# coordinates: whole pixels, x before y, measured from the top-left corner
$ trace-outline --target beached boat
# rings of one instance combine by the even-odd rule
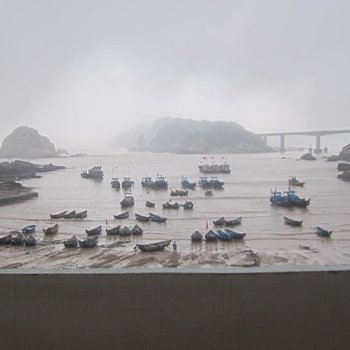
[[[129,226],[126,226],[122,227],[119,231],[120,236],[130,236],[132,232],[132,231]]]
[[[167,241],[162,241],[153,243],[145,244],[136,244],[136,245],[141,251],[146,252],[151,252],[163,250],[166,247],[171,243],[171,240],[165,240]]]
[[[150,213],[149,212],[150,217],[150,221],[161,223],[165,223],[167,220],[167,218],[166,217],[162,217],[156,214]]]
[[[225,220],[224,224],[227,226],[233,226],[241,224],[242,218],[243,217],[239,217],[234,219]]]
[[[181,186],[185,189],[195,189],[196,185],[196,183],[194,182],[190,182],[187,177],[182,176],[181,181]]]
[[[50,214],[51,219],[55,219],[64,218],[64,217],[67,212],[66,209],[65,211],[57,212],[59,213]]]
[[[213,221],[214,226],[221,226],[225,225],[225,221],[224,217],[220,217],[219,219]]]
[[[216,241],[218,240],[218,236],[217,235],[214,231],[210,230],[205,234],[205,237],[206,241]]]
[[[129,189],[134,185],[134,181],[132,181],[130,177],[124,177],[122,181],[121,185],[123,189]]]
[[[36,225],[28,225],[22,228],[22,233],[25,234],[29,234],[34,233],[36,229]]]
[[[114,219],[119,220],[129,218],[129,212],[127,211],[125,212],[124,212],[117,214],[114,215]]]
[[[150,217],[149,215],[147,216],[142,215],[137,213],[135,213],[135,216],[136,220],[144,222],[146,222],[150,221]]]
[[[229,235],[232,240],[240,240],[245,238],[246,234],[247,233],[241,232],[239,232],[228,229],[225,229],[225,232]]]
[[[12,238],[12,233],[8,233],[10,234],[2,235],[0,238],[0,245],[6,245],[11,244]]]
[[[76,248],[78,245],[78,241],[76,235],[73,235],[70,239],[63,241],[64,246],[67,248]]]
[[[99,235],[102,231],[102,227],[103,226],[99,225],[92,228],[88,229],[85,230],[85,231],[87,235]]]
[[[203,239],[203,235],[198,231],[194,231],[196,232],[192,233],[191,238],[192,241],[202,241]]]
[[[316,234],[321,237],[330,237],[332,233],[332,231],[324,229],[324,228],[318,226],[314,229],[316,230]]]
[[[289,185],[294,186],[304,186],[305,182],[302,182],[298,180],[295,176],[293,176],[289,178]]]
[[[281,206],[292,207],[290,206],[301,207],[305,207],[309,205],[311,201],[311,199],[307,199],[301,198],[296,194],[296,191],[292,190],[280,192],[276,190],[271,193],[270,200],[271,204]]]
[[[143,232],[143,230],[139,225],[135,224],[132,229],[132,231],[131,229],[133,235],[141,235]]]
[[[145,203],[146,207],[154,208],[155,207],[155,203],[154,202],[146,201],[146,205]]]
[[[220,230],[219,229],[216,233],[219,240],[226,241],[230,241],[232,239],[230,234],[228,232]]]
[[[116,189],[120,189],[121,185],[119,180],[117,179],[119,178],[112,178],[111,183],[111,187]]]
[[[59,225],[57,224],[54,225],[49,227],[45,229],[46,228],[43,228],[43,232],[46,234],[54,234],[58,232]]]
[[[66,219],[70,219],[75,218],[76,212],[75,210],[70,210],[72,211],[66,212],[66,213],[63,217]]]
[[[87,237],[82,240],[79,240],[79,246],[82,248],[91,248],[96,246],[98,241],[98,237],[96,236],[92,237]]]
[[[297,220],[289,218],[284,216],[284,223],[288,225],[295,226],[301,226],[303,222],[302,220]]]
[[[17,234],[13,236],[12,235],[11,244],[14,245],[23,245],[24,243],[24,237],[22,233],[19,233]]]
[[[189,210],[193,209],[193,205],[194,206],[192,201],[187,201],[182,205],[185,210]]]
[[[172,204],[173,203],[167,202],[162,205],[163,209],[179,209],[179,204],[176,202]]]
[[[37,240],[36,239],[33,235],[30,235],[24,238],[24,242],[25,246],[35,246],[37,244]]]
[[[133,207],[134,205],[134,198],[131,193],[125,193],[124,199],[120,202],[120,204],[122,208],[126,208]]]
[[[121,225],[117,225],[115,226],[114,226],[110,228],[106,228],[106,234],[109,235],[118,235],[121,227]]]
[[[87,217],[87,210],[82,210],[78,212],[76,212],[75,217],[75,218],[80,219]]]
[[[170,193],[171,196],[186,196],[188,195],[188,191],[181,190],[175,189],[177,190],[172,190]]]
[[[88,170],[83,170],[82,174],[81,172],[81,177],[85,178],[102,179],[103,179],[104,174],[101,166],[96,166]]]

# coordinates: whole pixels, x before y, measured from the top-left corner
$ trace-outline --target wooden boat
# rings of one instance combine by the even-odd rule
[[[318,236],[325,237],[330,237],[332,233],[332,231],[324,229],[324,228],[318,226],[314,229],[316,229],[316,233]]]
[[[129,212],[127,211],[125,212],[124,212],[117,214],[114,215],[114,219],[119,220],[129,218]]]
[[[167,202],[163,204],[163,209],[179,209],[179,204],[176,202],[172,204],[168,202]]]
[[[136,245],[141,251],[146,252],[151,252],[163,250],[166,247],[171,243],[171,240],[167,240],[165,241],[161,241],[153,243],[145,244],[136,244]]]
[[[97,226],[96,226],[90,229],[86,229],[85,231],[87,235],[97,235],[101,233],[102,231],[102,227],[103,226],[99,225]]]
[[[130,236],[132,232],[133,231],[129,228],[131,227],[125,226],[123,227],[119,230],[120,237],[121,236]]]
[[[219,229],[216,233],[219,240],[226,241],[230,241],[232,239],[230,234],[228,232],[220,230]]]
[[[298,180],[295,176],[291,176],[293,177],[290,177],[289,181],[289,185],[294,186],[302,186],[300,187],[304,186],[305,182],[302,182]]]
[[[67,212],[66,210],[64,211],[52,214],[50,214],[51,219],[55,219],[64,218],[64,217]]]
[[[155,207],[155,203],[154,202],[146,201],[146,207],[154,208]]]
[[[171,196],[186,196],[188,195],[188,191],[180,190],[176,189],[178,190],[172,190],[170,193]]]
[[[98,241],[98,237],[96,236],[92,237],[87,237],[82,240],[79,240],[79,246],[82,248],[91,248],[96,246]]]
[[[167,218],[166,217],[162,217],[156,214],[149,213],[150,217],[150,221],[161,223],[165,223],[167,220]]]
[[[36,229],[36,225],[28,225],[22,228],[22,233],[25,234],[29,234],[34,233]]]
[[[221,226],[225,225],[225,221],[224,217],[220,217],[219,219],[213,221],[214,226]]]
[[[0,245],[6,245],[11,244],[12,238],[12,233],[8,233],[10,234],[2,235],[0,238]]]
[[[135,213],[135,216],[136,220],[143,222],[149,222],[150,220],[150,216],[148,216],[150,215],[146,216],[139,214]]]
[[[284,216],[284,223],[288,225],[295,226],[301,226],[303,222],[302,220],[297,220],[289,218]]]
[[[12,245],[23,245],[24,243],[24,237],[22,233],[18,233],[18,234],[12,237],[11,242]]]
[[[132,234],[137,235],[141,235],[143,232],[143,230],[139,225],[135,224],[132,229],[131,232],[132,230]]]
[[[87,217],[87,210],[81,210],[83,211],[76,212],[75,217],[75,218],[80,219]]]
[[[112,178],[111,183],[111,187],[116,189],[120,189],[121,185],[119,180],[117,179],[119,178]]]
[[[121,207],[124,208],[133,207],[134,205],[134,198],[131,193],[125,193],[124,199],[120,202]]]
[[[45,229],[46,228],[43,228],[43,232],[46,234],[54,234],[58,232],[59,225],[57,224],[54,225],[49,227]]]
[[[191,201],[186,201],[184,205],[183,203],[183,207],[185,210],[189,210],[193,209],[193,202]]]
[[[214,231],[210,230],[205,234],[205,237],[206,241],[217,241],[218,237],[216,233]]]
[[[225,225],[228,226],[233,226],[241,224],[242,217],[238,217],[238,218],[227,220],[225,220]]]
[[[24,242],[25,246],[35,246],[37,243],[37,241],[33,235],[29,235],[29,236],[24,238]]]
[[[247,234],[243,232],[239,232],[228,229],[225,229],[225,232],[229,235],[232,240],[237,240],[244,239],[246,235]]]
[[[74,210],[67,212],[64,216],[65,219],[70,219],[75,218],[76,212],[77,211]]]
[[[203,239],[203,235],[198,231],[194,231],[196,232],[192,233],[191,238],[192,241],[202,241]]]
[[[106,234],[109,235],[118,235],[121,227],[121,225],[117,225],[111,228],[106,228]]]
[[[76,235],[75,235],[70,238],[70,239],[63,241],[64,246],[67,248],[76,248],[78,245],[78,241]]]

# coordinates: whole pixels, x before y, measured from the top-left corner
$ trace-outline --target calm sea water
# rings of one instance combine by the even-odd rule
[[[336,163],[327,163],[323,157],[313,162],[295,160],[300,157],[299,153],[274,154],[225,155],[231,166],[231,174],[218,176],[225,182],[223,190],[214,190],[214,195],[209,198],[204,196],[204,190],[199,188],[189,193],[188,199],[194,202],[194,210],[162,210],[162,204],[171,198],[168,191],[142,189],[140,181],[146,174],[155,178],[158,173],[166,177],[172,189],[180,188],[181,175],[185,175],[192,181],[197,181],[199,177],[198,165],[201,157],[197,155],[156,154],[148,153],[125,153],[121,154],[78,158],[33,160],[38,163],[49,162],[66,166],[67,170],[44,174],[42,178],[22,181],[24,185],[33,187],[39,194],[39,198],[7,206],[0,207],[0,225],[2,229],[18,229],[28,224],[37,223],[40,233],[42,227],[52,224],[49,214],[57,211],[73,209],[88,209],[88,218],[81,220],[57,220],[60,224],[60,232],[54,239],[64,239],[73,234],[85,237],[85,229],[101,223],[104,227],[114,225],[113,215],[122,211],[119,204],[124,196],[123,190],[116,191],[110,185],[114,167],[118,167],[117,174],[119,178],[130,175],[135,182],[132,192],[135,198],[135,206],[130,210],[130,219],[121,222],[127,224],[135,224],[134,213],[146,214],[150,211],[145,206],[146,200],[154,201],[157,207],[152,211],[168,218],[167,224],[150,223],[142,224],[145,231],[142,237],[137,239],[145,242],[162,239],[175,239],[180,247],[191,247],[190,236],[193,231],[198,230],[205,232],[206,220],[211,228],[213,220],[223,216],[227,218],[243,217],[242,224],[236,229],[247,233],[246,241],[252,247],[281,248],[293,239],[299,243],[308,243],[321,240],[313,232],[313,227],[318,225],[333,230],[332,240],[348,242],[350,238],[350,184],[337,179]],[[287,190],[288,186],[288,178],[293,175],[306,182],[305,188],[295,188],[301,197],[311,198],[311,205],[306,209],[295,208],[291,209],[270,206],[269,198],[271,189]],[[105,174],[103,181],[80,178],[80,171],[95,165],[101,165]],[[304,220],[303,226],[299,228],[287,227],[283,221],[283,215]],[[185,198],[173,197],[172,201],[184,202]]]

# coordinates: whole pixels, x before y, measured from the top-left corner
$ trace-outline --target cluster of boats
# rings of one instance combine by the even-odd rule
[[[224,182],[219,180],[217,176],[208,177],[206,176],[201,176],[198,183],[201,188],[208,189],[212,189],[210,188],[217,189],[222,189],[224,185]]]
[[[191,239],[192,241],[197,242],[202,241],[204,237],[207,242],[213,242],[219,240],[224,241],[239,240],[243,240],[247,234],[243,232],[239,232],[226,228],[223,230],[219,230],[221,229],[214,231],[215,230],[210,230],[204,235],[198,231],[196,231],[191,235]]]
[[[86,218],[87,216],[87,210],[82,210],[78,211],[74,210],[70,210],[70,211],[65,210],[56,213],[50,214],[50,218],[53,219],[58,219],[62,218],[67,219],[79,219]]]
[[[165,223],[167,220],[168,219],[157,214],[151,213],[150,213],[147,215],[143,215],[136,213],[135,212],[135,216],[136,220],[144,222],[154,221],[153,222]],[[114,219],[119,220],[129,218],[129,212],[125,211],[127,212],[124,212],[117,214],[114,215]]]
[[[229,164],[225,161],[223,163],[219,164],[214,163],[210,164],[206,163],[200,163],[198,167],[200,172],[208,174],[215,174],[217,173],[230,174],[231,171],[230,168]],[[206,159],[206,157],[202,157],[205,159]]]

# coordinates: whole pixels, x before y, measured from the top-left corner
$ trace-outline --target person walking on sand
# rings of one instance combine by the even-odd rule
[[[175,240],[173,243],[173,251],[176,252],[177,250],[177,245]]]

